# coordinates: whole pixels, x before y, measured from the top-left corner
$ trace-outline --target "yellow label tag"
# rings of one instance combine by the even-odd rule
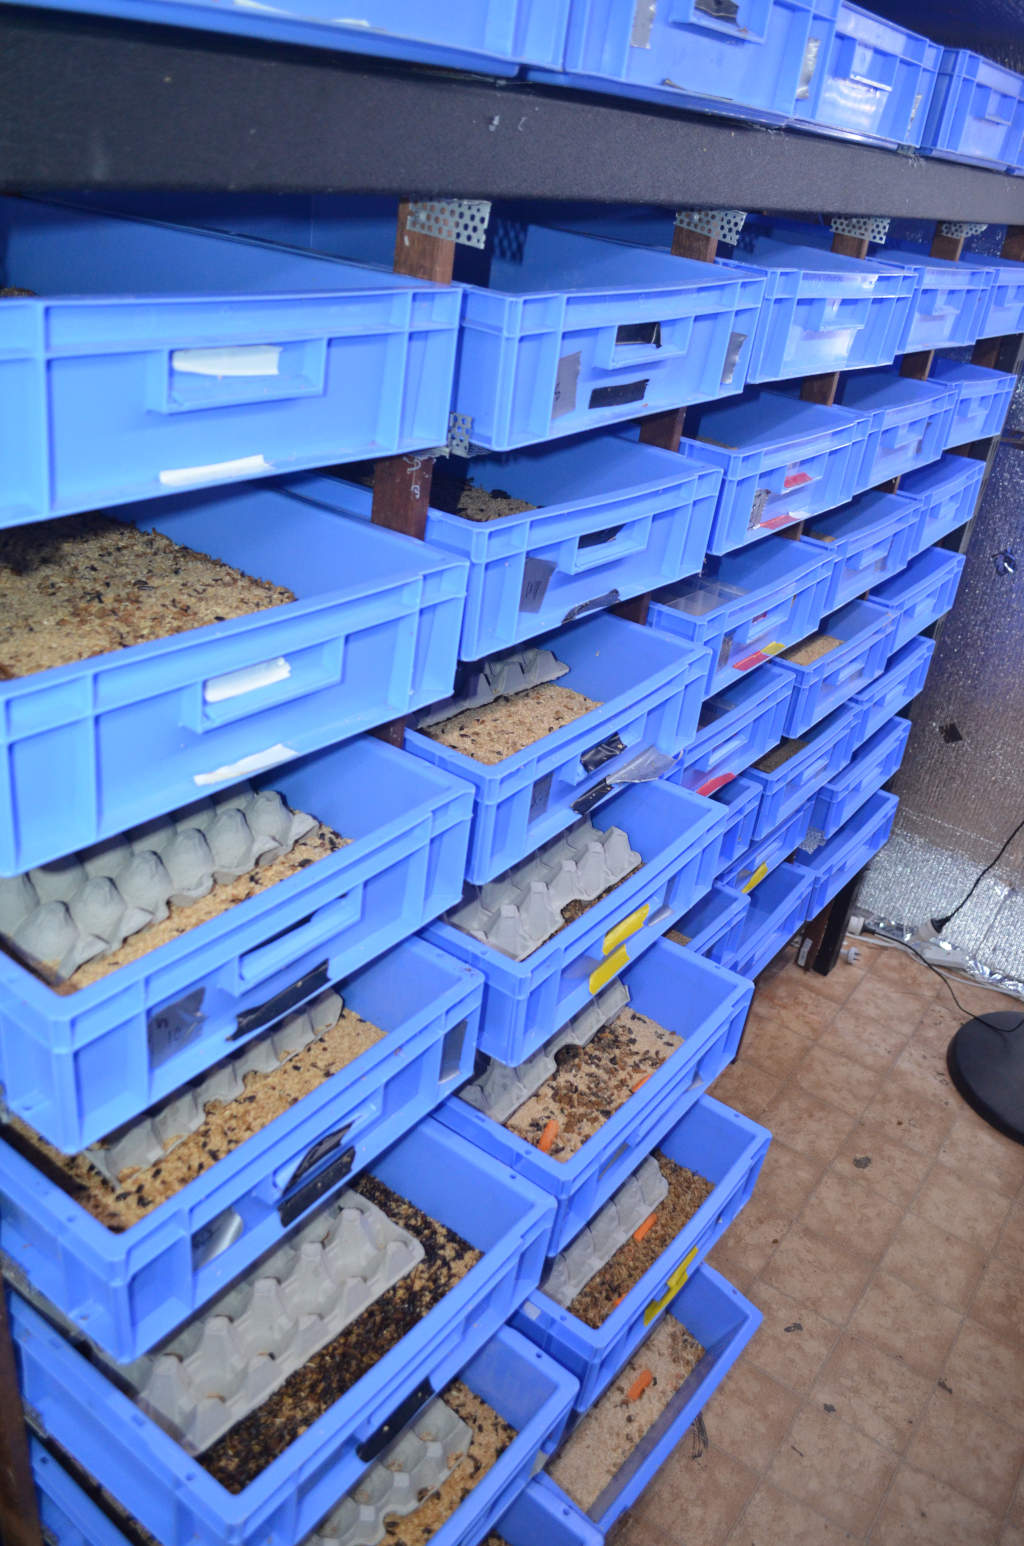
[[[602,944],[602,955],[608,955],[614,951],[626,940],[644,925],[650,910],[650,903],[645,903],[622,920],[605,934]]]
[[[589,978],[589,991],[594,994],[607,984],[630,961],[627,950],[624,944],[592,972]]]
[[[770,642],[762,647],[762,653],[766,655],[773,656],[782,652],[787,646],[781,642]]]
[[[668,1278],[665,1292],[659,1299],[651,1301],[644,1311],[643,1324],[647,1326],[663,1311],[688,1280],[689,1271],[698,1250],[695,1245],[684,1259]]]
[[[754,889],[768,874],[768,867],[767,863],[762,863],[755,871],[750,879],[742,888],[743,892],[748,893]]]

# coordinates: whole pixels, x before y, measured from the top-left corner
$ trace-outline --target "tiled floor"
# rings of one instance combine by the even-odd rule
[[[863,945],[863,959],[821,979],[787,964],[759,983],[740,1060],[719,1079],[712,1093],[767,1125],[775,1135],[755,1196],[709,1259],[764,1312],[764,1324],[704,1413],[710,1446],[699,1459],[686,1439],[619,1527],[615,1546],[959,1546],[1024,1546],[1024,1149],[993,1132],[962,1103],[945,1074],[945,1048],[961,1017],[940,979],[900,950]],[[958,986],[958,997],[972,1011],[1009,1007],[1000,996]]]

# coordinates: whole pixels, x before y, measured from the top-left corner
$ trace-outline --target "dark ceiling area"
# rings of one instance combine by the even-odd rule
[[[970,49],[1018,70],[1024,70],[1024,0],[972,0],[969,5],[962,0],[867,0],[867,8],[920,32],[944,45]]]

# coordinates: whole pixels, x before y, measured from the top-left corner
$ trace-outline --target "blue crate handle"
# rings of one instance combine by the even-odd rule
[[[652,340],[632,342],[620,339],[622,325],[602,328],[598,334],[594,354],[595,365],[600,369],[618,372],[671,359],[683,359],[691,346],[694,320],[692,316],[674,317],[671,322],[673,342],[669,344],[662,342],[661,321],[635,324],[653,332]]]
[[[279,401],[324,394],[326,383],[326,339],[315,339],[189,348],[167,349],[156,396],[150,403],[158,412],[170,413],[240,406],[262,401]]]
[[[718,764],[729,759],[733,755],[741,751],[748,745],[749,739],[748,729],[744,729],[736,734],[733,738],[718,746],[711,747],[705,756],[694,761],[689,765],[699,770],[708,768],[713,764]]]
[[[833,73],[855,83],[877,90],[891,90],[895,80],[898,60],[897,55],[874,49],[863,41],[848,35],[843,37],[837,50],[837,64]]]
[[[721,34],[744,43],[764,42],[771,9],[771,0],[673,0],[666,15],[669,24],[682,27],[694,27]]]
[[[339,898],[322,906],[308,918],[300,920],[268,943],[254,948],[238,958],[237,969],[229,965],[229,975],[234,977],[236,996],[261,983],[295,960],[296,956],[330,940],[335,935],[359,919],[362,905],[363,883],[359,882]]]
[[[806,309],[807,323],[803,329],[803,334],[826,335],[832,332],[843,332],[864,328],[870,317],[870,302],[867,298],[839,297],[833,298],[821,297],[809,302]]]
[[[617,530],[614,526],[608,528],[608,537],[600,541],[601,534],[582,534],[578,537],[568,539],[559,546],[556,565],[559,570],[571,574],[578,574],[594,568],[602,567],[625,556],[646,550],[650,536],[651,518],[629,523]]]
[[[262,712],[271,707],[339,685],[343,679],[343,640],[338,636],[337,620],[327,613],[322,621],[323,638],[317,639],[316,618],[308,618],[313,628],[305,636],[303,646],[293,652],[255,661],[250,665],[209,677],[186,689],[183,698],[182,727],[199,735]],[[410,613],[422,593],[418,584],[409,587],[409,598],[403,593],[401,601],[411,601]],[[258,648],[259,636],[253,643]]]
[[[1006,125],[1012,122],[1017,102],[1014,97],[977,82],[974,89],[974,99],[970,116],[992,123]],[[984,108],[979,105],[982,101],[986,102]]]

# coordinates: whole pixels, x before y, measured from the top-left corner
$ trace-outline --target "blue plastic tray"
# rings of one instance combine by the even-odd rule
[[[957,390],[947,384],[905,377],[890,371],[871,371],[844,377],[839,388],[844,403],[868,416],[870,425],[860,453],[860,463],[854,474],[855,491],[866,490],[938,458],[947,445],[952,421],[956,411]]]
[[[934,258],[921,245],[892,243],[881,250],[886,262],[913,272],[917,281],[915,298],[906,317],[903,332],[899,340],[899,352],[973,344],[979,336],[990,293],[995,283],[995,269]]]
[[[850,707],[857,711],[859,718],[854,739],[855,748],[861,745],[922,690],[935,648],[934,640],[920,637],[912,639],[893,655],[885,671],[850,701]]]
[[[855,812],[894,775],[900,765],[911,726],[910,721],[897,716],[891,719],[858,749],[846,767],[833,777],[819,790],[813,809],[810,831],[804,845],[809,847],[811,836],[817,834],[823,839],[831,838]]]
[[[466,579],[465,564],[424,543],[338,515],[334,481],[306,474],[287,483],[256,484],[118,508],[113,515],[293,590],[296,601],[0,682],[0,745],[4,771],[0,801],[0,873],[12,874],[67,854],[267,769],[444,696],[452,689]]]
[[[814,520],[804,531],[803,540],[825,543],[838,560],[830,575],[830,586],[824,611],[832,611],[864,594],[870,587],[905,567],[912,552],[911,545],[920,523],[920,508],[901,486],[901,493],[868,492],[841,509]]]
[[[721,477],[720,469],[605,432],[456,464],[478,488],[499,489],[538,508],[487,522],[474,521],[431,506],[427,516],[426,536],[431,545],[469,560],[468,589],[459,655],[471,661],[533,637],[579,617],[700,570],[707,546]],[[367,489],[346,484],[342,502],[356,514],[368,515],[372,496]],[[435,466],[435,494],[440,484]]]
[[[117,1234],[105,1227],[11,1142],[0,1142],[0,1248],[31,1284],[119,1362],[135,1360],[226,1287],[311,1208],[361,1170],[472,1074],[482,992],[480,975],[414,936],[338,985],[347,1006],[388,1035],[135,1224]]]
[[[648,625],[710,650],[706,693],[716,694],[735,685],[742,675],[813,631],[826,609],[836,559],[828,549],[811,549],[783,536],[763,541],[717,560],[709,557],[703,573],[658,593],[649,608]]]
[[[750,382],[768,382],[816,373],[886,364],[894,359],[914,299],[914,277],[871,259],[857,259],[814,247],[776,241],[751,229],[742,233],[735,257],[766,275],[766,291],[758,322],[748,377]]]
[[[964,554],[933,548],[920,553],[901,574],[887,581],[872,594],[872,599],[893,610],[896,615],[895,631],[889,643],[890,654],[899,649],[915,635],[945,614],[953,605],[965,561]]]
[[[717,884],[698,904],[676,923],[669,937],[681,943],[685,941],[684,948],[720,964],[732,955],[742,931],[744,918],[749,904],[749,895]]]
[[[595,1503],[589,1515],[603,1535],[636,1500],[681,1441],[762,1322],[761,1312],[706,1263],[689,1280],[669,1307],[668,1312],[702,1344],[706,1353]],[[561,1489],[556,1489],[559,1499],[570,1502]]]
[[[763,883],[764,879],[798,848],[809,828],[814,798],[808,798],[788,817],[764,836],[751,843],[748,849],[729,867],[721,873],[720,880],[725,887],[738,889],[744,893],[751,894]],[[736,785],[746,786],[754,783],[745,776]],[[722,964],[732,967],[732,961],[725,957]]]
[[[500,1514],[499,1526],[510,1545],[540,1546],[601,1546],[603,1538],[588,1525],[578,1530],[574,1511],[559,1499],[542,1477],[530,1482],[530,1475],[549,1452],[564,1428],[577,1386],[575,1379],[520,1334],[506,1327],[497,1332],[459,1374],[464,1383],[517,1431],[510,1445],[431,1539],[431,1546],[476,1546]],[[137,1540],[138,1524],[101,1507],[86,1494],[67,1470],[32,1436],[29,1449],[43,1527],[51,1546],[130,1546]],[[520,1530],[542,1524],[547,1533],[542,1537],[525,1537]],[[518,1500],[506,1514],[510,1496]]]
[[[531,1293],[514,1319],[514,1325],[579,1379],[578,1411],[587,1411],[628,1359],[750,1197],[772,1136],[764,1127],[704,1094],[661,1138],[657,1147],[666,1157],[712,1181],[714,1191],[597,1329],[588,1325],[538,1289]]]
[[[122,1525],[90,1498],[62,1464],[44,1448],[40,1440],[30,1433],[29,1438],[30,1461],[43,1537],[52,1546],[133,1546],[124,1532]]]
[[[751,391],[737,404],[715,406],[686,417],[690,437],[682,439],[679,452],[721,465],[724,474],[709,551],[720,555],[848,500],[856,490],[869,423],[863,412],[816,404],[765,391]]]
[[[317,815],[351,843],[70,994],[60,994],[8,955],[0,953],[0,1075],[9,1107],[59,1148],[75,1152],[130,1120],[324,987],[350,974],[459,899],[473,799],[470,787],[373,737],[361,737],[270,772],[254,783],[280,792],[293,808]]]
[[[962,252],[959,262],[992,270],[995,277],[984,307],[979,334],[979,338],[1000,337],[1024,331],[1024,264],[1006,258],[985,256],[973,253]]]
[[[557,1209],[548,1253],[553,1255],[562,1250],[696,1101],[735,1055],[751,999],[750,985],[702,957],[662,938],[621,976],[630,993],[629,1007],[682,1037],[682,1044],[576,1152],[559,1161],[455,1095],[439,1108],[438,1117],[471,1142],[554,1197]]]
[[[906,475],[901,481],[900,491],[914,498],[919,510],[918,524],[913,534],[910,550],[911,557],[935,544],[968,521],[974,512],[985,471],[985,461],[965,456],[945,455],[937,462]]]
[[[745,383],[753,332],[764,291],[763,277],[722,264],[710,265],[616,242],[533,225],[496,234],[488,288],[466,285],[453,408],[465,418],[469,442],[498,451],[563,436],[592,427],[739,392]]]
[[[752,767],[745,776],[761,787],[761,800],[754,832],[755,840],[766,837],[789,818],[818,790],[837,774],[850,758],[859,715],[847,705],[838,709],[800,738],[805,744],[773,771],[767,772]]]
[[[809,854],[798,850],[793,867],[804,872],[812,884],[806,916],[812,919],[862,869],[887,841],[899,802],[894,794],[877,793],[829,840]]]
[[[812,56],[811,29],[827,42],[838,6],[836,0],[737,0],[735,7],[706,6],[687,0],[665,12],[658,8],[637,14],[632,0],[572,0],[563,70],[529,70],[533,79],[769,122],[786,122],[794,112]]]
[[[746,851],[753,840],[754,828],[760,806],[761,792],[760,787],[750,780],[743,777],[738,777],[724,786],[712,796],[713,800],[727,809],[727,820],[723,833],[718,866],[719,875],[731,867]]]
[[[1021,76],[975,53],[944,48],[921,144],[922,153],[999,168],[1014,167],[1020,163],[1021,136],[1024,125],[1024,80]]]
[[[562,59],[569,0],[418,0],[365,0],[351,19],[339,15],[336,0],[277,0],[272,8],[221,3],[217,0],[28,0],[32,4],[217,31],[252,35],[278,42],[307,45],[484,72],[489,75],[515,75],[523,62],[557,65]]]
[[[0,506],[0,527],[192,488],[436,445],[445,441],[462,296],[455,288],[225,235],[5,198],[0,213],[7,282],[37,291],[39,297],[7,299],[3,370],[5,495]]]
[[[707,669],[706,651],[605,612],[545,638],[542,644],[571,669],[558,679],[558,685],[595,699],[599,706],[499,762],[487,764],[411,729],[405,735],[406,750],[473,785],[475,806],[466,871],[467,881],[486,883],[556,835],[613,792],[615,777],[629,777],[629,764],[650,746],[672,757],[691,739],[697,726]]]
[[[842,704],[883,671],[889,656],[898,645],[892,636],[895,627],[894,604],[884,601],[884,588],[872,593],[872,600],[852,602],[822,620],[820,632],[842,641],[810,664],[802,665],[780,658],[779,664],[794,675],[794,688],[787,712],[785,731],[787,736],[798,737]],[[886,584],[900,583],[898,577]]]
[[[14,1291],[8,1294],[12,1333],[17,1345],[22,1394],[45,1428],[132,1515],[167,1546],[252,1546],[272,1540],[296,1546],[349,1490],[384,1439],[384,1424],[396,1433],[421,1405],[470,1364],[496,1334],[539,1280],[551,1227],[552,1200],[429,1117],[373,1163],[373,1175],[484,1253],[478,1262],[417,1324],[242,1491],[231,1495]],[[551,1376],[552,1418],[564,1412],[573,1390]],[[525,1391],[525,1362],[518,1382]]]
[[[814,372],[891,363],[916,289],[915,276],[874,259],[857,259],[801,243],[798,227],[788,231],[791,241],[770,240],[748,222],[736,244],[720,243],[719,254],[742,274],[760,273],[766,287],[756,327],[747,379],[751,382],[767,382]],[[675,224],[670,212],[603,205],[597,214],[582,214],[575,209],[564,217],[574,229],[657,248],[671,249]]]
[[[605,1535],[582,1514],[560,1488],[543,1473],[534,1478],[497,1522],[494,1533],[509,1546],[604,1546]],[[104,1541],[99,1546],[121,1546],[120,1542]],[[64,1541],[58,1541],[57,1546],[64,1546]]]
[[[819,56],[811,79],[808,99],[797,103],[795,125],[848,138],[891,146],[919,146],[923,134],[942,50],[926,38],[843,0],[827,54]]]
[[[740,975],[753,979],[783,950],[808,917],[812,917],[821,908],[810,906],[812,885],[808,873],[794,864],[783,863],[765,876],[751,893],[751,905],[745,917],[742,935],[729,964]]]
[[[484,1053],[516,1066],[535,1051],[631,961],[636,959],[663,933],[670,920],[681,915],[710,888],[715,876],[726,812],[717,804],[660,781],[626,787],[595,811],[591,819],[600,830],[615,825],[626,831],[632,846],[644,858],[642,866],[520,963],[443,921],[430,925],[426,936],[453,955],[479,968],[486,980],[479,1046]]]
[[[975,441],[998,435],[1002,429],[1017,380],[1017,375],[939,356],[933,363],[929,377],[960,387],[956,410],[949,432],[948,446],[966,446]]]
[[[697,731],[683,751],[675,767],[667,776],[669,781],[700,794],[713,795],[781,740],[786,712],[793,685],[792,676],[771,665],[766,665],[753,675],[728,686],[704,702]]]

